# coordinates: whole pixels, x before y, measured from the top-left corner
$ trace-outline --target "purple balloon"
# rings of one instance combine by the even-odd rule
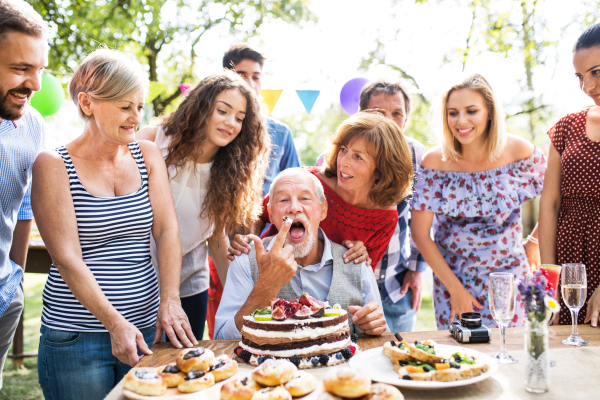
[[[360,93],[362,89],[369,81],[365,78],[354,78],[345,83],[341,90],[340,95],[340,99],[341,105],[345,112],[350,115],[357,113],[359,109],[359,105]]]

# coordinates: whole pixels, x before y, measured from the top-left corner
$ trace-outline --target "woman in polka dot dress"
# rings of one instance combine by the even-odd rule
[[[551,141],[546,178],[540,202],[540,243],[541,261],[546,264],[585,263],[587,276],[587,299],[578,316],[578,324],[591,322],[592,326],[598,326],[598,316],[600,312],[600,119],[600,24],[596,24],[582,34],[575,45],[574,49],[573,64],[582,90],[593,99],[595,105],[561,118],[548,132]],[[571,324],[570,311],[561,299],[561,309],[558,323],[562,325]]]

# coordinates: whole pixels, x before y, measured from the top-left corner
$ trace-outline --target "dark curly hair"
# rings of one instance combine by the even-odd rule
[[[237,232],[245,230],[259,217],[262,211],[261,195],[263,178],[270,149],[270,140],[257,97],[252,89],[236,74],[230,71],[224,71],[207,77],[189,91],[181,105],[161,123],[165,131],[165,135],[171,137],[166,160],[167,167],[174,166],[178,169],[184,166],[188,160],[196,160],[202,152],[200,146],[207,138],[207,124],[215,109],[217,96],[223,91],[236,89],[245,97],[247,103],[245,116],[240,133],[232,142],[218,150],[211,171],[206,197],[199,218],[208,218],[213,221],[216,235],[225,229],[229,232]]]

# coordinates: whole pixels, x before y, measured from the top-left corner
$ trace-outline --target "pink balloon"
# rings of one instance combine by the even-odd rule
[[[341,90],[340,95],[340,99],[341,105],[345,112],[350,115],[357,113],[359,109],[359,105],[360,93],[362,89],[369,81],[365,78],[354,78],[345,83]]]

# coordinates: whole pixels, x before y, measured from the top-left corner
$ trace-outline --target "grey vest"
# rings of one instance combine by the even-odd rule
[[[331,305],[338,304],[345,310],[350,306],[363,306],[362,288],[361,279],[361,264],[355,264],[352,262],[344,264],[342,255],[349,249],[330,241],[333,259],[333,271],[331,285],[328,295],[328,299]],[[249,256],[252,277],[254,282],[258,281],[259,272],[254,244],[251,242]],[[280,289],[277,297],[286,300],[296,299],[298,296],[294,293],[290,281]],[[275,236],[271,236],[262,240],[264,248],[266,249]],[[348,318],[351,333],[355,332],[351,316],[349,313]]]

